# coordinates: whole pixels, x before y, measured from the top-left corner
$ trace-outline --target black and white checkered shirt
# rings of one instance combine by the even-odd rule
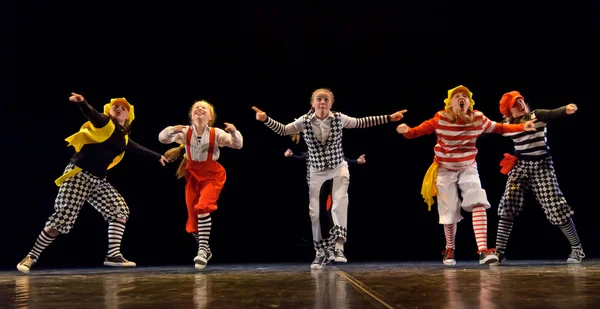
[[[374,116],[359,118],[350,117],[341,113],[332,111],[325,119],[321,120],[316,118],[315,113],[308,113],[297,119],[293,122],[286,125],[269,118],[265,122],[266,125],[278,134],[283,136],[292,135],[303,131],[304,139],[308,147],[309,158],[307,162],[310,167],[316,170],[332,169],[344,162],[344,154],[342,146],[342,129],[347,128],[364,128],[384,124],[390,121],[390,115]]]

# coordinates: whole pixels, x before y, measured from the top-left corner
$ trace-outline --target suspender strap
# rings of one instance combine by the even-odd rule
[[[216,133],[215,128],[210,128],[210,133],[209,144],[206,161],[213,161],[213,157],[215,138]],[[186,150],[188,161],[192,161],[191,153],[190,149],[191,139],[193,134],[192,131],[192,127],[190,126],[187,132],[186,137]]]

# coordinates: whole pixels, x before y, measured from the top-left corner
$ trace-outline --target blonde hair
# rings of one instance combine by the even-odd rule
[[[316,95],[320,92],[324,92],[330,95],[331,96],[332,104],[335,101],[333,93],[330,89],[326,88],[320,88],[312,92],[310,103],[311,105],[311,110],[310,108],[309,113],[313,112],[314,110],[313,106],[312,108],[312,103]],[[294,141],[297,145],[299,143],[301,134],[299,132],[291,137],[293,142]]]
[[[185,169],[187,165],[188,161],[187,155],[181,155],[185,150],[185,142],[177,147],[172,148],[168,150],[164,153],[165,158],[171,162],[176,160],[182,157],[182,160],[176,172],[177,180],[185,176]],[[191,123],[193,109],[196,104],[201,103],[208,105],[211,115],[212,119],[208,123],[209,128],[214,125],[216,118],[216,114],[214,106],[208,102],[204,100],[198,100],[200,101],[195,101],[189,111],[188,115]]]

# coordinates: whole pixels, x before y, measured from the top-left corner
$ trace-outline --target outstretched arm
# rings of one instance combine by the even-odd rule
[[[299,160],[306,160],[308,152],[304,152],[300,155],[296,155],[292,154],[291,158],[292,157]]]
[[[307,154],[309,152],[302,152],[302,154],[300,155],[295,155],[292,151],[291,149],[287,149],[285,153],[284,152],[284,156],[289,158],[290,157],[299,160],[306,160]]]
[[[568,105],[558,108],[550,110],[543,109],[539,109],[534,112],[535,118],[543,122],[547,123],[556,119],[561,118],[574,113],[577,111],[577,106],[574,104],[568,104]]]
[[[404,138],[411,139],[416,138],[421,136],[426,135],[433,133],[436,129],[438,125],[439,118],[439,114],[436,114],[434,118],[425,121],[418,126],[414,128],[412,128],[405,124],[400,124],[396,129],[399,134],[403,134]]]
[[[482,115],[482,121],[483,133],[493,133],[500,134],[517,132],[530,131],[536,131],[535,126],[533,121],[527,121],[526,123],[516,124],[506,124],[498,123],[489,119],[484,115]]]
[[[286,136],[293,135],[302,131],[305,127],[303,117],[298,118],[295,122],[289,123],[285,125],[269,117],[268,117],[266,121],[264,122],[266,126],[273,130],[276,133],[282,136]]]
[[[282,136],[293,135],[302,131],[305,127],[303,117],[299,117],[298,119],[291,123],[285,125],[267,116],[266,113],[254,106],[252,108],[256,113],[256,119],[264,123],[267,127],[271,128],[274,132]]]
[[[365,128],[384,124],[393,121],[398,121],[403,118],[403,114],[408,110],[402,110],[390,115],[370,116],[359,118],[351,117],[344,114],[340,113],[341,118],[343,127],[348,129],[359,128]]]
[[[108,116],[104,114],[99,112],[90,105],[85,99],[82,95],[73,92],[69,99],[71,102],[75,102],[82,113],[91,123],[95,128],[101,128],[105,126],[110,120]]]
[[[126,147],[126,151],[136,153],[153,160],[157,160],[158,161],[164,166],[168,161],[165,157],[160,154],[148,149],[145,147],[135,142],[134,142],[130,137]]]
[[[351,159],[346,157],[344,158],[347,163],[353,165],[357,165],[366,163],[365,156],[365,154],[363,154],[356,159]]]
[[[350,165],[356,165],[358,164],[357,159],[351,159],[346,157],[344,158],[346,162]]]

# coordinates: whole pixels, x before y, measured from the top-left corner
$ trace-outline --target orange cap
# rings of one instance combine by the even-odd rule
[[[500,112],[507,118],[511,116],[511,110],[514,105],[515,101],[519,98],[523,99],[523,96],[517,91],[512,91],[505,93],[502,97],[500,101]]]

